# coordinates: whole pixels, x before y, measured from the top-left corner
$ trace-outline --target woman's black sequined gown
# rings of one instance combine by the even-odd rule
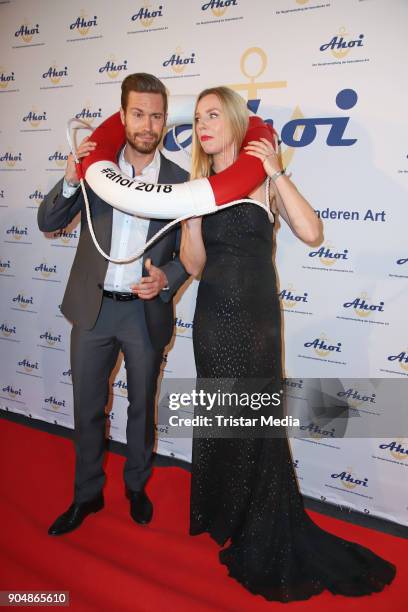
[[[379,591],[393,580],[396,567],[359,544],[346,541],[319,528],[306,514],[295,475],[287,438],[253,436],[226,438],[198,437],[195,432],[193,445],[190,532],[193,536],[207,531],[216,542],[225,547],[220,553],[220,561],[227,566],[230,574],[250,591],[271,600],[286,602],[306,599],[328,588],[334,594],[357,596]],[[252,204],[242,204],[203,218],[203,237],[208,257],[198,292],[193,335],[199,388],[201,379],[240,379],[241,389],[245,387],[245,378],[267,378],[270,382],[269,389],[279,389],[281,376],[281,321],[272,256],[272,228],[264,211]]]

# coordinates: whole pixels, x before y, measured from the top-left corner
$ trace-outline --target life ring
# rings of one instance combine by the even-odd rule
[[[192,216],[213,213],[222,205],[247,196],[252,191],[265,179],[265,173],[261,161],[255,157],[245,154],[242,148],[235,163],[219,174],[179,184],[165,185],[152,185],[133,180],[122,172],[116,162],[120,150],[125,142],[125,132],[118,111],[104,121],[92,134],[92,140],[97,143],[95,150],[85,157],[77,168],[79,178],[84,178],[92,190],[107,203],[121,211],[149,218],[174,219],[187,215]],[[252,140],[258,140],[262,137],[273,143],[274,129],[257,116],[250,116],[248,129],[243,142],[242,147]],[[178,124],[181,118],[180,113],[175,112]],[[192,111],[184,121],[191,121]]]

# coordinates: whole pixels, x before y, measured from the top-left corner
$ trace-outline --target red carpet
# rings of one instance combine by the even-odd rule
[[[128,513],[128,503],[124,496],[122,478],[123,458],[109,453],[106,467],[108,478],[105,494],[105,509],[95,515],[91,515],[76,532],[54,539],[47,535],[48,525],[71,504],[74,455],[71,441],[0,419],[1,479],[0,528],[0,590],[69,590],[72,611],[153,612],[211,612],[269,611],[286,605],[267,602],[259,596],[252,596],[236,582],[227,577],[226,570],[218,561],[218,547],[206,536],[188,537],[189,473],[177,468],[157,468],[147,488],[156,508],[152,523],[144,528],[133,523]],[[290,610],[343,612],[349,610],[376,612],[401,608],[406,604],[408,592],[407,540],[376,532],[311,512],[312,519],[329,531],[368,546],[397,565],[397,576],[391,586],[381,593],[354,599],[324,593],[307,601],[290,604]]]

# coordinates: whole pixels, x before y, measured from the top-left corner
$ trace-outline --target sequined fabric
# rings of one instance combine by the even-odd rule
[[[319,528],[307,515],[297,483],[287,438],[253,437],[203,438],[195,434],[193,442],[190,535],[206,532],[221,546],[220,561],[228,567],[229,574],[254,594],[260,594],[269,600],[287,602],[306,599],[326,589],[335,594],[357,596],[379,591],[392,581],[396,567],[359,544],[344,540]],[[272,256],[272,228],[264,211],[250,204],[243,204],[203,218],[203,234],[207,255],[207,260],[198,292],[193,334],[198,386],[221,383],[223,379],[240,379],[241,387],[245,385],[245,379],[261,378],[269,380],[271,389],[279,388],[281,377],[281,321]]]

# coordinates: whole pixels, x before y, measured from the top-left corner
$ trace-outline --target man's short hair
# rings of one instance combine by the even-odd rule
[[[167,91],[163,83],[153,75],[146,73],[134,73],[127,76],[123,81],[121,87],[121,105],[123,110],[126,111],[128,101],[129,93],[133,91],[141,93],[156,93],[161,94],[163,99],[164,112],[166,115],[168,106]]]

